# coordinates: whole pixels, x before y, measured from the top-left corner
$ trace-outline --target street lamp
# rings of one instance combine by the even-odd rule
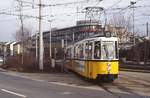
[[[132,6],[133,10],[133,16],[132,14],[133,20],[133,34],[134,40],[133,38],[134,42],[133,42],[135,46],[135,21],[134,16],[135,12],[134,9],[134,5],[137,3],[133,1],[131,1],[130,4]]]
[[[50,41],[49,46],[49,50],[50,62],[52,66],[52,35],[51,37],[52,33],[51,35],[52,31],[52,27],[51,26],[53,20],[54,22],[54,19],[50,20],[47,21],[51,24],[50,25],[49,38],[49,43]]]
[[[49,54],[50,56],[50,61],[52,56],[51,51],[51,22],[53,21],[49,20],[48,23],[49,21],[50,25],[49,37],[50,45],[49,43],[50,50],[49,52],[51,53]]]

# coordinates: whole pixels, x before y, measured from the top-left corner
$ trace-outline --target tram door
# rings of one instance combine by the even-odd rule
[[[85,53],[86,67],[86,74],[88,78],[91,78],[92,77],[92,73],[91,75],[93,69],[92,68],[91,62],[93,54],[93,42],[88,41],[85,46]]]

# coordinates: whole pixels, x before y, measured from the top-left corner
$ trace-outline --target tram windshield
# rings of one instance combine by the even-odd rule
[[[103,41],[102,43],[101,52],[101,58],[105,60],[107,60],[105,59],[109,60],[115,59],[115,47],[114,42]]]

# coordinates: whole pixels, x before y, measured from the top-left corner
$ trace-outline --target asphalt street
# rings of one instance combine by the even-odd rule
[[[64,85],[42,81],[38,81],[31,79],[24,78],[19,76],[10,75],[5,72],[0,71],[0,98],[86,98],[84,97],[89,98],[142,98],[141,96],[133,95],[135,94],[125,93],[115,93],[115,94],[110,92],[106,90],[102,87],[99,87],[99,89],[89,89],[81,87],[77,86],[79,87],[74,86]]]

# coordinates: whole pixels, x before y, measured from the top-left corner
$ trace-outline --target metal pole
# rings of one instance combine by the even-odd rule
[[[134,8],[134,4],[136,4],[136,2],[130,2],[131,6],[132,4],[133,16],[133,34],[134,40],[133,38],[134,42],[133,42],[135,46],[135,18],[134,20],[135,13]]]
[[[44,67],[43,66],[43,55],[44,51],[43,46],[43,36],[42,27],[42,23],[41,19],[42,9],[41,5],[42,1],[40,0],[39,1],[39,69],[43,71]]]
[[[36,35],[36,62],[38,59],[38,32]]]
[[[148,27],[149,23],[147,21],[146,26],[147,37],[148,35],[149,37],[149,25]]]
[[[50,64],[52,60],[51,61],[52,57],[51,46],[51,20],[50,22],[50,47],[49,45],[50,49],[50,52],[49,50],[50,54]]]
[[[75,41],[75,36],[73,31],[73,45]]]
[[[7,50],[7,44],[8,43],[4,44],[4,63],[3,61],[4,65],[6,62]]]
[[[135,30],[134,22],[135,24],[134,13],[134,4],[133,6],[133,28],[134,40],[134,46],[135,44],[135,31],[134,28]]]
[[[52,19],[51,18],[52,8],[50,6],[50,18],[49,23],[50,21],[50,26],[49,39],[50,43],[49,46],[49,50],[50,62],[50,63],[52,67],[52,43],[51,32],[52,34],[51,29],[51,25]]]

